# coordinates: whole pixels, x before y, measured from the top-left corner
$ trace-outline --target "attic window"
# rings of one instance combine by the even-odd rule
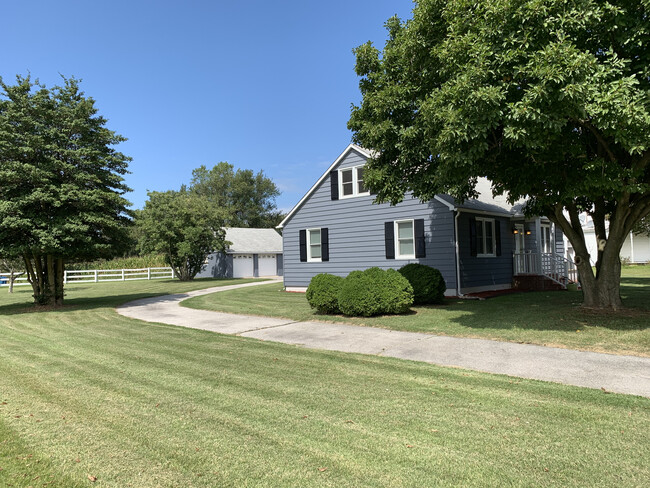
[[[364,165],[355,167],[343,169],[339,170],[339,198],[348,198],[358,196],[367,195],[370,193],[364,184]]]

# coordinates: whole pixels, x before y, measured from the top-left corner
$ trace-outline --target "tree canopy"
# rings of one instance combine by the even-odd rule
[[[225,162],[220,162],[211,169],[203,166],[193,170],[190,186],[191,191],[208,199],[211,204],[223,210],[224,225],[231,227],[249,227],[266,228],[276,226],[282,219],[282,214],[276,208],[275,199],[280,193],[273,181],[264,175],[262,171],[255,174],[252,170],[244,169],[235,170],[232,164]]]
[[[155,252],[163,254],[167,262],[174,270],[176,276],[183,281],[192,280],[201,269],[209,253],[225,250],[225,232],[222,228],[223,216],[219,208],[211,204],[206,197],[195,194],[186,190],[181,191],[151,192],[143,210],[138,213],[137,225],[140,229],[141,249],[145,252]]]
[[[130,203],[122,196],[129,190],[123,181],[130,159],[113,147],[127,139],[104,127],[108,121],[98,114],[94,100],[79,90],[79,80],[63,78],[63,84],[49,89],[28,77],[18,77],[16,85],[9,85],[0,79],[0,233],[0,256],[22,257],[37,303],[61,304],[63,300],[63,274],[66,261],[108,257],[117,252],[126,240],[126,229],[129,223],[127,207]]]
[[[389,37],[381,52],[369,42],[355,49],[362,102],[353,108],[349,124],[355,142],[376,152],[365,174],[365,183],[376,192],[378,201],[400,202],[406,190],[425,200],[443,192],[463,200],[474,196],[477,177],[489,177],[497,194],[507,192],[511,201],[528,198],[527,213],[547,216],[560,227],[574,246],[587,306],[619,308],[620,248],[626,235],[650,210],[650,35],[649,0],[626,0],[614,3],[603,0],[423,0],[416,3],[411,20],[389,19],[386,25]],[[599,253],[596,274],[591,270],[578,213],[587,211],[594,220],[597,238],[608,242]],[[604,222],[609,217],[609,233]]]

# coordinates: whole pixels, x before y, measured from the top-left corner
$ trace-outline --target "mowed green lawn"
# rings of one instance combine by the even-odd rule
[[[316,320],[342,322],[398,330],[464,337],[472,337],[612,353],[650,356],[650,265],[624,267],[621,292],[627,310],[614,314],[581,310],[582,292],[536,292],[511,294],[480,301],[472,300],[446,299],[444,305],[413,307],[410,314],[399,316],[384,316],[368,318],[353,318],[331,315],[320,315],[310,308],[303,293],[283,293],[281,285],[274,284],[201,296],[182,302],[186,307],[245,314],[275,316],[305,321]]]
[[[117,315],[113,306],[135,298],[212,286],[214,282],[181,283],[156,281],[70,286],[66,308],[38,313],[27,306],[29,291],[22,287],[13,297],[0,288],[0,486],[109,487],[331,486],[336,487],[383,486],[643,486],[650,477],[650,399],[447,368],[388,358],[318,351],[189,329],[141,322]]]

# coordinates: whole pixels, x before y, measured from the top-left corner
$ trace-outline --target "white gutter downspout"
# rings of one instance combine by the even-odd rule
[[[455,210],[456,214],[454,219],[455,229],[455,245],[456,263],[457,295],[459,297],[465,296],[461,293],[460,280],[460,257],[459,253],[458,224],[458,218],[460,214],[457,208]]]

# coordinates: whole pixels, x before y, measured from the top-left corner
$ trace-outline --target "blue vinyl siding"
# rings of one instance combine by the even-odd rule
[[[449,290],[456,289],[455,212],[436,200],[422,202],[407,195],[404,201],[395,206],[372,203],[374,197],[369,195],[350,198],[331,199],[331,183],[329,173],[284,224],[283,233],[283,249],[284,283],[286,287],[307,287],[312,277],[319,273],[329,273],[345,277],[352,271],[376,266],[385,269],[391,268],[398,269],[412,261],[440,269]],[[513,222],[508,216],[496,217],[476,214],[472,216],[493,218],[500,222],[501,242],[501,255],[493,257],[472,257],[470,252],[469,227],[470,212],[461,211],[458,218],[458,236],[460,260],[461,289],[507,285],[512,283],[512,254],[514,250]],[[426,258],[408,259],[386,259],[384,223],[403,219],[424,219]],[[299,233],[302,229],[329,228],[329,262],[300,262]],[[334,170],[358,166],[365,163],[365,157],[352,148]],[[525,221],[525,227],[532,233],[525,237],[525,249],[529,252],[536,252],[537,219]],[[558,230],[555,237],[557,252],[563,252],[562,233]]]
[[[417,262],[435,267],[441,271],[449,289],[456,287],[454,235],[454,215],[448,207],[436,201],[424,203],[408,196],[404,201],[394,207],[388,204],[372,204],[374,196],[363,196],[332,201],[329,174],[285,225],[283,231],[284,265],[284,282],[286,287],[306,287],[314,275],[324,272],[346,277],[351,271],[376,266],[385,269],[392,268],[397,269],[411,262]],[[426,257],[417,259],[386,259],[385,248],[384,222],[404,219],[424,219]],[[299,249],[299,230],[311,228],[329,228],[329,262],[300,262]],[[365,157],[352,149],[337,168],[353,167],[365,163]]]
[[[495,285],[506,285],[511,283],[513,274],[512,265],[512,253],[514,249],[514,238],[510,230],[511,223],[509,218],[505,218],[480,215],[474,215],[461,211],[458,221],[459,252],[460,258],[461,289],[466,288],[481,287]],[[489,257],[481,257],[471,256],[470,241],[470,221],[471,217],[491,218],[500,221],[501,245],[501,256]]]

